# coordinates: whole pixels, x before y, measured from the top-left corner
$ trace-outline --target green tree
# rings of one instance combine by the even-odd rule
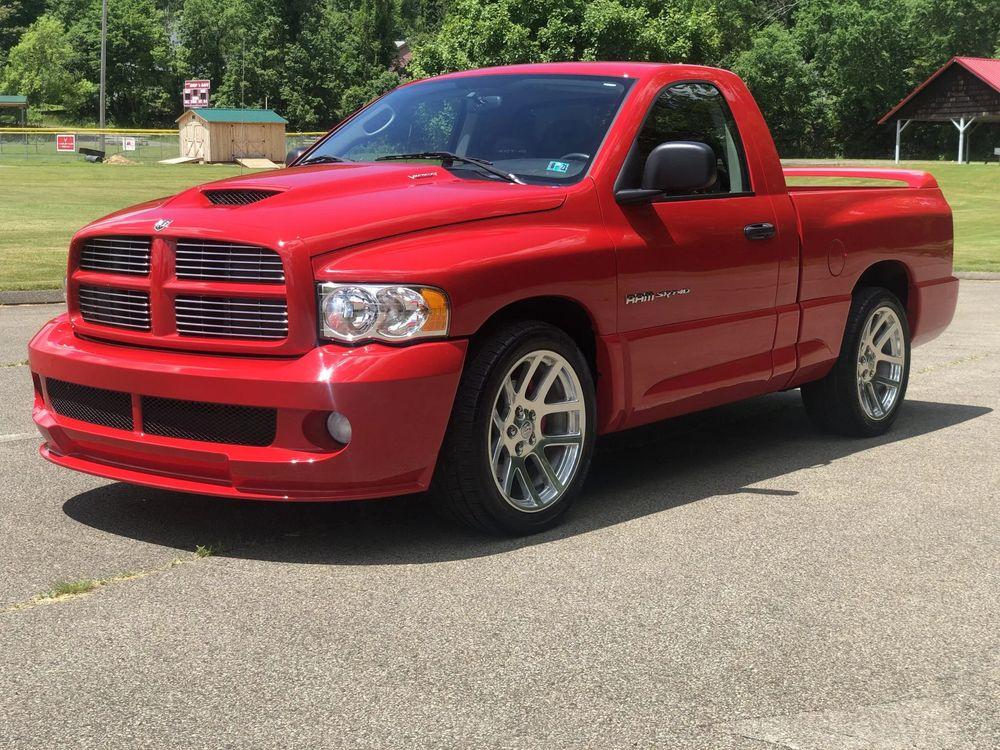
[[[805,60],[810,63],[817,73],[822,99],[833,132],[831,146],[835,155],[868,155],[885,153],[891,140],[888,130],[877,126],[877,120],[912,88],[913,35],[906,29],[907,0],[811,0],[800,5],[794,15],[795,24],[793,31],[801,46]]]
[[[399,29],[400,24],[399,7],[394,0],[361,0],[351,14],[350,26],[352,33],[348,35],[343,53],[340,59],[340,74],[347,84],[338,104],[337,119],[342,118],[369,101],[399,85],[402,77],[392,69],[396,58],[395,40],[400,36]]]
[[[45,0],[0,0],[0,66],[2,66],[10,49],[16,45],[29,26],[42,15],[45,9]]]
[[[108,5],[108,50],[107,103],[109,113],[117,125],[137,125],[165,121],[176,108],[176,100],[179,95],[179,82],[174,69],[173,50],[169,42],[163,13],[149,0],[116,0]]]
[[[176,50],[178,70],[182,78],[209,78],[215,86],[221,84],[226,68],[237,56],[248,13],[242,0],[221,3],[216,0],[183,0],[176,23],[176,35],[179,45]]]
[[[780,153],[784,156],[799,156],[823,153],[830,124],[827,120],[829,102],[820,86],[815,69],[805,61],[799,44],[795,37],[785,26],[776,23],[768,26],[753,38],[751,47],[738,55],[732,65],[732,70],[742,77],[749,87],[769,124]]]
[[[45,105],[61,107],[76,112],[93,92],[93,84],[80,78],[75,69],[75,54],[61,22],[53,16],[44,15],[34,22],[23,35],[17,45],[10,50],[8,61],[0,81],[0,90],[26,95],[33,106]]]
[[[915,55],[913,63],[914,84],[924,78],[955,55],[988,57],[993,54],[995,45],[1000,39],[1000,3],[995,0],[914,0],[908,24],[914,33]]]
[[[175,51],[170,42],[163,13],[151,0],[111,0],[108,5],[107,61],[107,88],[106,103],[109,122],[121,126],[141,126],[167,123],[177,108],[179,85],[175,70]],[[52,12],[61,18],[66,27],[68,36],[76,52],[81,75],[95,84],[99,81],[101,0],[52,0]],[[97,103],[95,96],[81,113],[96,119]]]
[[[713,61],[719,56],[721,39],[716,11],[712,4],[693,0],[669,0],[657,2],[634,0],[457,0],[446,16],[439,32],[416,45],[412,69],[419,76],[466,68],[540,61],[578,60],[619,60],[691,62]]]
[[[338,120],[341,114],[341,100],[351,81],[344,73],[344,64],[349,54],[348,43],[342,30],[350,25],[350,15],[328,4],[322,3],[313,7],[304,18],[300,33],[286,48],[283,79],[280,91],[280,98],[284,107],[283,114],[298,127],[306,129],[325,129]]]

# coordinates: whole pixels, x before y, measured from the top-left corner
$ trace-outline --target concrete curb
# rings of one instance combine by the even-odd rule
[[[9,291],[0,291],[0,305],[40,304],[63,303],[63,295],[60,289],[51,290]],[[956,272],[955,276],[960,279],[970,280],[1000,281],[1000,272]]]
[[[0,305],[41,304],[58,303],[63,301],[63,294],[61,289],[44,289],[42,290],[12,291],[0,291]]]
[[[960,279],[969,280],[977,280],[1000,281],[1000,272],[957,272],[953,275]]]

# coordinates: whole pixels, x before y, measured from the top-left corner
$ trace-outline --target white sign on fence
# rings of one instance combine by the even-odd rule
[[[122,151],[136,151],[136,137],[122,137]]]

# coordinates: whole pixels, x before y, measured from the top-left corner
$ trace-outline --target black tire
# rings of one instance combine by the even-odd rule
[[[430,494],[431,501],[440,514],[446,518],[487,533],[514,536],[533,534],[554,526],[569,508],[584,482],[590,465],[595,437],[594,428],[596,419],[594,383],[587,361],[574,341],[558,328],[538,321],[524,321],[508,325],[478,341],[471,351],[457,393],[448,430],[443,444]],[[504,497],[494,480],[488,445],[494,403],[508,373],[521,359],[535,351],[557,352],[572,367],[580,383],[585,419],[578,462],[572,478],[550,506],[530,512],[516,508]]]
[[[801,391],[806,410],[817,425],[827,430],[848,436],[869,437],[880,435],[887,432],[897,418],[904,399],[908,381],[911,355],[910,334],[905,311],[898,298],[888,290],[880,287],[868,287],[857,291],[852,302],[838,359],[829,374],[822,379],[802,386]],[[894,311],[901,325],[904,356],[898,392],[891,406],[884,410],[884,416],[875,419],[867,412],[862,400],[858,378],[859,357],[866,324],[875,311],[886,306]]]

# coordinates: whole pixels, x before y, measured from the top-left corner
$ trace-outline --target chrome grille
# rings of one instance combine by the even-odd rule
[[[245,189],[222,189],[218,190],[205,190],[203,194],[212,203],[216,205],[246,205],[258,202],[276,194],[276,191]]]
[[[280,256],[272,250],[261,247],[215,241],[180,239],[176,247],[176,274],[178,278],[208,280],[256,282],[284,282],[284,273]]]
[[[177,296],[175,303],[175,309],[178,334],[190,336],[282,340],[288,333],[287,305],[284,299],[256,299],[197,296]]]
[[[150,330],[149,296],[147,292],[115,288],[107,286],[89,286],[81,285],[78,289],[78,301],[81,314],[86,322],[91,323],[144,331]]]
[[[142,275],[148,275],[150,267],[150,239],[146,237],[110,236],[90,238],[85,241],[80,256],[79,267],[84,270],[108,273]]]

